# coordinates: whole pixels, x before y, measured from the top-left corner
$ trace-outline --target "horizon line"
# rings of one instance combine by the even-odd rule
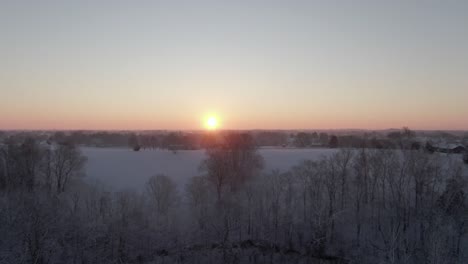
[[[197,129],[168,129],[164,128],[156,129],[117,129],[113,128],[109,129],[90,129],[70,128],[72,129],[64,128],[50,128],[45,129],[27,128],[26,129],[22,128],[12,128],[4,129],[0,128],[0,132],[7,132],[22,131],[26,132],[55,131],[78,132],[81,131],[85,132],[92,131],[104,131],[121,132],[144,131],[190,131],[194,132],[195,131],[199,132],[208,130],[199,128]],[[237,128],[233,129],[231,128],[219,129],[215,130],[220,132],[227,131],[379,131],[400,130],[407,126],[403,126],[399,128],[381,128],[377,129],[367,128],[316,128],[318,129],[310,128]],[[468,128],[466,129],[419,129],[415,129],[408,127],[411,131],[423,131],[434,132],[441,131],[464,132],[468,132]]]

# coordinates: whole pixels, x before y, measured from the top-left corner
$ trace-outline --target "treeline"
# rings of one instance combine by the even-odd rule
[[[30,137],[42,142],[61,144],[70,143],[81,146],[106,147],[127,147],[135,150],[148,149],[161,149],[184,150],[207,149],[223,142],[225,136],[231,133],[230,131],[217,131],[216,133],[203,131],[166,131],[118,132],[105,131],[99,132],[75,131],[67,132],[63,131],[53,132],[20,132],[9,136],[9,138],[20,141]],[[411,149],[425,148],[426,144],[416,137],[416,133],[407,128],[397,131],[393,131],[389,133],[365,132],[350,134],[337,134],[321,132],[298,132],[276,131],[246,131],[253,139],[254,144],[258,147],[282,147],[309,148],[313,147],[346,148]],[[442,133],[443,138],[454,140],[456,136],[446,133]]]
[[[262,172],[263,161],[257,150],[253,138],[248,134],[226,134],[223,143],[207,149],[207,157],[200,166],[200,175],[192,177],[184,188],[178,188],[169,175],[157,174],[149,179],[144,192],[125,191],[110,192],[99,186],[90,186],[78,181],[84,158],[73,145],[43,146],[30,140],[6,144],[1,148],[0,165],[0,263],[237,263],[466,263],[468,259],[466,176],[460,161],[452,161],[450,157],[413,150],[357,149],[342,149],[319,160],[305,160],[286,172]]]

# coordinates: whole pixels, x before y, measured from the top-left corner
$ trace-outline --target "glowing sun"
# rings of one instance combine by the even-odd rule
[[[206,122],[205,124],[207,129],[211,130],[215,130],[219,126],[219,122],[217,118],[218,117],[213,116],[209,116],[206,120]]]

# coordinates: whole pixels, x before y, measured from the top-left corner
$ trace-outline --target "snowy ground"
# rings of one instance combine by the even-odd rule
[[[150,176],[161,173],[173,178],[180,188],[184,186],[188,179],[193,176],[200,175],[199,168],[200,163],[205,157],[205,150],[185,151],[180,151],[176,154],[166,150],[144,150],[139,152],[135,152],[129,149],[119,148],[93,148],[87,147],[82,149],[83,153],[87,156],[88,160],[86,167],[86,180],[91,181],[97,180],[105,185],[115,189],[130,189],[141,190]],[[259,151],[265,161],[265,171],[270,171],[276,169],[283,171],[287,170],[301,161],[307,159],[317,159],[323,155],[329,155],[337,151],[332,149],[284,149],[266,148]]]

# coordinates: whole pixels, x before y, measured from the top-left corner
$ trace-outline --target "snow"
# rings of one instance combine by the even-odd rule
[[[129,149],[119,148],[100,148],[84,147],[82,149],[83,153],[88,159],[86,167],[86,180],[90,182],[97,181],[116,190],[127,189],[142,190],[149,177],[158,173],[162,173],[170,177],[175,181],[179,188],[183,188],[188,179],[193,176],[200,175],[199,168],[201,162],[205,157],[205,150],[199,150],[179,151],[175,154],[167,150],[144,150],[136,152]],[[276,169],[284,172],[304,159],[317,159],[324,155],[330,155],[338,150],[332,149],[321,149],[317,148],[309,149],[299,149],[265,148],[258,151],[263,156],[265,163],[264,171],[270,171]]]
[[[201,162],[205,157],[205,150],[195,150],[179,151],[175,154],[167,150],[143,150],[138,152],[125,148],[100,148],[84,147],[82,149],[83,153],[88,159],[86,166],[86,175],[85,180],[89,182],[93,182],[97,181],[115,190],[129,189],[138,190],[142,190],[149,177],[156,174],[162,173],[172,178],[179,188],[183,188],[190,177],[200,175],[199,167]],[[268,172],[276,169],[282,171],[286,171],[303,160],[309,159],[316,160],[325,155],[330,155],[336,152],[336,149],[316,148],[307,149],[285,148],[263,148],[258,151],[263,157],[265,162],[264,171]],[[442,154],[440,156],[462,161],[461,155],[453,155]],[[468,172],[468,166],[464,166],[466,174]]]

